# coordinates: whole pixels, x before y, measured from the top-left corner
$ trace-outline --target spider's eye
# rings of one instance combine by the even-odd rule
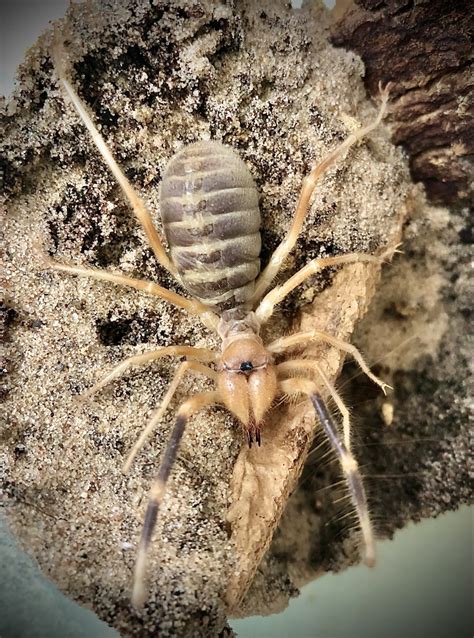
[[[249,361],[245,361],[240,364],[240,371],[245,372],[247,372],[253,370],[253,366],[251,362]]]

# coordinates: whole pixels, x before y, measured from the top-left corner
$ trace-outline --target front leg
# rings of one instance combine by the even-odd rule
[[[201,374],[216,381],[217,377],[217,373],[210,368],[196,361],[192,361],[186,360],[180,364],[166,393],[158,409],[152,415],[148,423],[135,443],[126,460],[122,469],[127,474],[136,455],[140,451],[148,437],[162,418],[166,411],[178,387],[186,373],[191,371],[197,374]]]
[[[302,344],[307,344],[313,341],[322,341],[329,344],[337,349],[350,354],[355,360],[366,375],[375,383],[381,387],[382,391],[386,394],[386,388],[392,389],[389,385],[372,373],[359,350],[353,345],[337,338],[322,331],[314,330],[301,332],[289,336],[280,338],[271,343],[266,347],[269,352],[277,354],[283,352],[287,349]]]
[[[164,497],[169,477],[175,462],[188,419],[193,415],[204,408],[222,402],[219,393],[215,392],[206,392],[195,395],[182,404],[177,413],[177,417],[166,447],[158,473],[151,486],[150,493],[140,540],[135,567],[132,597],[133,604],[138,607],[142,606],[146,600],[147,592],[145,581],[147,554],[153,532],[155,528],[158,513]]]
[[[178,357],[184,356],[193,358],[199,361],[208,363],[216,361],[216,354],[207,349],[202,349],[190,346],[180,345],[162,347],[153,351],[142,354],[132,356],[124,360],[115,367],[92,387],[82,395],[81,399],[85,400],[89,398],[98,391],[123,374],[130,368],[137,365],[141,365],[167,356]]]
[[[281,381],[279,386],[282,393],[288,395],[304,394],[310,398],[320,423],[324,430],[332,447],[339,459],[349,490],[351,499],[357,514],[361,530],[364,546],[364,563],[370,567],[374,566],[376,558],[375,543],[365,490],[357,462],[344,443],[340,439],[335,425],[325,403],[319,393],[316,384],[306,378],[294,378]]]
[[[303,370],[305,369],[315,371],[322,381],[340,412],[342,417],[344,442],[347,449],[351,451],[351,426],[349,410],[338,393],[335,387],[330,381],[317,361],[310,359],[294,359],[278,364],[276,368],[278,376],[282,375],[285,377],[294,370]]]

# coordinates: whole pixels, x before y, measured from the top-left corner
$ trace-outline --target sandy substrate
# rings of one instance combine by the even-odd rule
[[[239,602],[251,582],[290,494],[293,491],[313,437],[314,416],[304,403],[276,410],[264,433],[262,449],[241,449],[243,436],[234,420],[221,409],[211,409],[192,420],[175,467],[150,554],[150,600],[142,612],[129,606],[131,576],[147,495],[174,417],[171,411],[138,457],[128,477],[120,469],[131,446],[163,396],[176,362],[164,361],[133,370],[81,405],[77,397],[124,357],[176,343],[217,347],[218,341],[195,320],[159,301],[126,289],[44,270],[34,243],[40,242],[54,258],[148,278],[179,292],[181,288],[157,265],[139,227],[70,105],[66,104],[49,60],[50,33],[33,48],[20,72],[20,85],[6,109],[7,274],[5,320],[8,338],[1,464],[9,522],[22,544],[67,595],[92,608],[123,635],[214,636],[225,630],[226,613],[261,613],[283,606],[303,581],[358,559],[358,530],[339,522],[341,486],[320,500],[317,489],[338,479],[337,464],[328,462],[322,448],[311,455],[310,476],[292,498],[279,534],[260,566],[252,591],[243,604]],[[361,61],[343,50],[335,50],[325,41],[328,14],[317,6],[296,13],[283,3],[236,2],[232,8],[215,2],[120,2],[74,6],[62,28],[70,55],[72,79],[131,181],[137,186],[154,213],[159,227],[158,183],[168,159],[186,143],[205,138],[219,139],[237,149],[251,170],[261,193],[264,262],[288,228],[302,178],[315,158],[320,158],[377,111],[364,98]],[[315,256],[359,251],[372,253],[398,240],[402,222],[409,213],[408,254],[397,258],[368,320],[358,328],[358,339],[372,361],[381,361],[380,374],[395,382],[394,424],[384,429],[378,411],[383,401],[374,388],[363,380],[343,391],[349,402],[364,390],[372,400],[357,420],[358,440],[373,440],[374,447],[359,447],[364,471],[371,463],[408,472],[425,457],[429,474],[435,457],[439,479],[467,454],[461,436],[459,445],[443,448],[443,433],[428,431],[451,402],[449,439],[455,441],[464,423],[462,353],[454,354],[447,341],[463,334],[456,308],[445,308],[446,264],[463,263],[443,242],[456,243],[454,225],[462,226],[462,210],[453,222],[446,211],[426,208],[421,196],[412,194],[404,158],[390,143],[383,126],[327,175],[318,189],[302,236],[283,276],[293,272]],[[312,326],[348,340],[358,319],[365,313],[379,278],[379,267],[350,266],[335,274],[325,273],[303,286],[284,303],[268,331],[268,337]],[[424,490],[412,481],[408,486],[395,486],[391,510],[378,528],[385,537],[407,520],[443,511],[469,499],[456,477],[441,487],[427,480]],[[407,456],[395,445],[393,455],[380,454],[383,436],[421,438],[419,424],[403,417],[411,400],[418,420],[427,388],[417,388],[443,348],[451,367],[437,368],[430,395],[446,378],[460,378],[459,386],[446,388],[423,432],[438,442]],[[341,370],[342,356],[328,347],[315,348],[321,364],[333,380]],[[207,382],[191,379],[184,383],[176,403]],[[375,516],[386,509],[384,491],[372,490]],[[417,329],[416,348],[397,349]]]

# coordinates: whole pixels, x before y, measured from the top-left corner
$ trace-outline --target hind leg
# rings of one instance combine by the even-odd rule
[[[67,76],[65,65],[66,56],[60,34],[56,31],[52,55],[56,72],[77,113],[89,132],[96,146],[126,197],[135,215],[145,232],[149,243],[159,263],[169,271],[176,276],[176,269],[168,255],[158,232],[154,226],[151,216],[145,204],[128,180],[114,158],[110,150],[89,115],[87,108],[78,95]]]
[[[379,126],[386,112],[389,95],[389,84],[384,88],[380,90],[382,101],[378,114],[374,121],[356,131],[347,137],[336,149],[331,152],[319,163],[313,167],[308,175],[304,178],[292,224],[285,238],[277,248],[273,254],[268,265],[263,271],[257,281],[255,292],[252,300],[256,302],[260,299],[275,277],[285,259],[293,248],[300,233],[309,207],[310,202],[318,181],[324,175],[328,168],[332,165],[352,146]]]

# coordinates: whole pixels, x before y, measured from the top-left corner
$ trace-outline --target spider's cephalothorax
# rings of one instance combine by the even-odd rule
[[[159,407],[129,454],[124,469],[128,469],[147,437],[162,417],[184,375],[191,372],[206,376],[215,382],[215,390],[196,394],[181,404],[156,478],[152,485],[136,564],[133,599],[138,605],[147,597],[144,583],[147,550],[168,479],[174,463],[187,421],[192,414],[212,404],[223,404],[242,424],[248,444],[262,441],[262,426],[275,398],[304,394],[311,400],[318,418],[340,460],[362,532],[366,564],[373,565],[375,558],[375,548],[363,484],[350,446],[350,425],[348,413],[337,392],[315,359],[291,359],[275,364],[274,355],[283,354],[290,348],[316,340],[323,341],[353,356],[367,375],[384,389],[385,384],[373,375],[355,347],[321,331],[299,332],[265,344],[260,337],[260,328],[272,315],[275,306],[311,275],[326,267],[357,262],[381,262],[387,255],[352,254],[312,260],[283,284],[269,289],[283,262],[295,245],[318,179],[351,146],[378,126],[384,116],[389,91],[382,92],[382,106],[376,119],[350,136],[310,171],[304,180],[291,227],[264,270],[260,272],[260,216],[256,186],[247,167],[232,149],[216,141],[202,141],[185,147],[171,159],[161,184],[161,207],[164,230],[170,249],[169,255],[144,204],[117,164],[66,75],[61,46],[57,43],[54,53],[56,70],[63,86],[143,227],[157,260],[189,291],[190,299],[154,283],[104,271],[64,264],[48,259],[48,265],[56,270],[125,285],[161,298],[199,318],[205,326],[219,335],[223,344],[220,352],[183,345],[170,346],[125,359],[86,394],[92,394],[124,372],[128,367],[167,356],[184,357]],[[321,396],[320,385],[334,400],[342,413],[344,435],[341,439]]]
[[[241,422],[246,432],[249,445],[255,440],[260,446],[261,440],[261,429],[265,415],[270,408],[277,393],[277,373],[270,354],[256,335],[249,334],[244,336],[239,334],[235,339],[230,338],[224,342],[222,355],[218,367],[217,387],[223,403]]]

